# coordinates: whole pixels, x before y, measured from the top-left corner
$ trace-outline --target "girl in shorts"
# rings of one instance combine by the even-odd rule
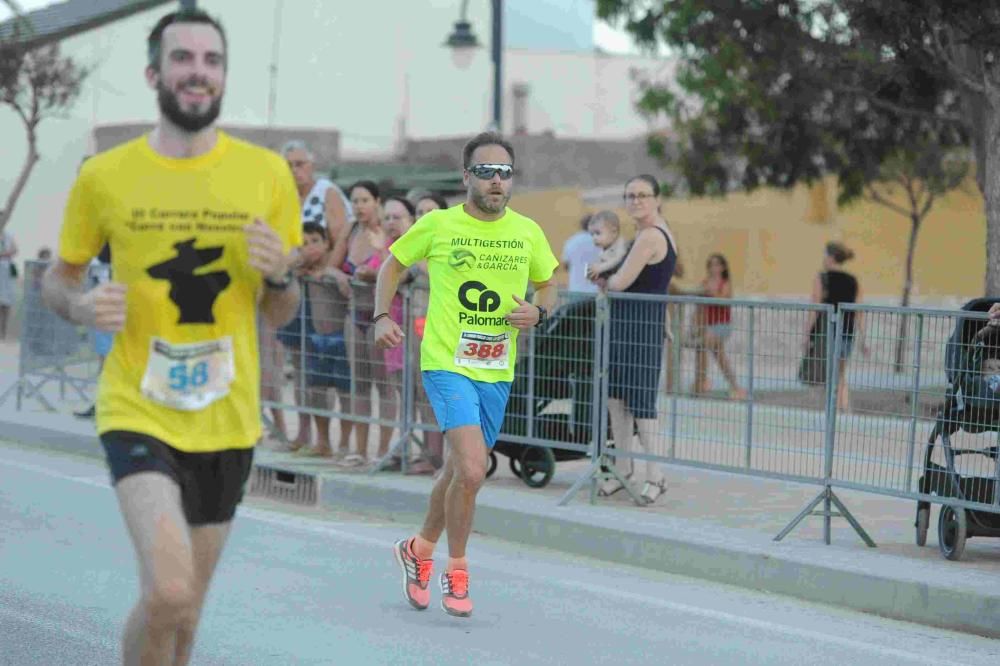
[[[706,393],[709,389],[708,372],[708,354],[711,352],[730,387],[730,398],[737,400],[746,399],[746,393],[740,386],[725,351],[725,344],[732,332],[732,320],[731,307],[727,305],[699,305],[695,314],[695,327],[701,342],[696,351],[695,384],[692,392],[696,394]],[[701,285],[700,295],[715,298],[731,299],[733,295],[728,262],[722,254],[712,254],[707,261],[706,268],[707,274]]]

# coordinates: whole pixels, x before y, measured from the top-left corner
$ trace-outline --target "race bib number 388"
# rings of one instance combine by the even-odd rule
[[[149,399],[175,409],[187,411],[200,410],[228,394],[235,372],[231,338],[184,344],[172,344],[155,337],[150,340],[149,360],[141,384],[141,392]]]
[[[454,360],[456,366],[484,369],[507,369],[509,362],[509,352],[510,338],[509,333],[504,333],[492,335],[467,331],[462,331]]]

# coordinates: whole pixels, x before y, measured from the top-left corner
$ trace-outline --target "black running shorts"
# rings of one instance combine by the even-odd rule
[[[113,484],[130,475],[142,472],[159,472],[174,480],[180,488],[184,515],[191,526],[230,522],[233,518],[237,505],[241,502],[252,464],[253,449],[235,449],[203,453],[192,453],[180,451],[149,435],[126,431],[109,431],[100,436],[110,470]]]

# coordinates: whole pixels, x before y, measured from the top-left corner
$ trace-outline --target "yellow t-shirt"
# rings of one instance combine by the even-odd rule
[[[532,220],[509,209],[499,220],[489,222],[476,219],[465,212],[463,204],[451,208],[428,212],[389,248],[391,252],[405,267],[426,258],[430,283],[430,298],[421,350],[421,370],[442,370],[456,372],[477,381],[492,382],[511,382],[514,376],[517,330],[505,322],[504,317],[518,306],[512,295],[524,298],[529,281],[542,282],[550,279],[558,263],[541,228]]]
[[[97,432],[127,430],[152,436],[188,453],[252,447],[261,436],[259,408],[259,360],[256,331],[256,310],[263,277],[250,265],[244,227],[259,217],[276,231],[286,251],[301,244],[299,198],[287,164],[277,154],[218,132],[216,145],[206,154],[190,159],[171,159],[154,152],[145,136],[89,159],[84,165],[68,199],[60,241],[59,258],[71,264],[85,264],[110,242],[114,280],[128,286],[126,326],[116,337],[102,372],[97,401]]]

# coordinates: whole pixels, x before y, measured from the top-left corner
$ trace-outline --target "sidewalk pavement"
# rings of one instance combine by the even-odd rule
[[[549,486],[532,490],[509,471],[507,458],[500,456],[497,471],[480,493],[476,515],[475,532],[607,561],[711,580],[910,621],[1000,638],[1000,540],[970,539],[962,562],[944,561],[936,545],[937,506],[933,512],[927,548],[914,545],[914,502],[838,489],[834,491],[878,544],[878,549],[867,548],[843,519],[834,518],[831,546],[822,544],[822,517],[809,517],[780,543],[772,539],[822,488],[678,466],[667,466],[669,490],[653,507],[635,508],[622,492],[590,506],[586,489],[564,508],[555,503],[587,468],[589,460],[560,462]],[[424,514],[431,478],[345,471],[321,460],[299,458],[259,447],[255,465],[318,480],[318,504],[402,523],[401,534],[410,532]],[[35,401],[28,401],[20,412],[11,398],[0,406],[0,439],[92,456],[102,456],[91,422],[77,420],[68,414],[82,403],[60,404],[61,413],[45,413]],[[16,379],[16,345],[0,343],[0,394]]]

